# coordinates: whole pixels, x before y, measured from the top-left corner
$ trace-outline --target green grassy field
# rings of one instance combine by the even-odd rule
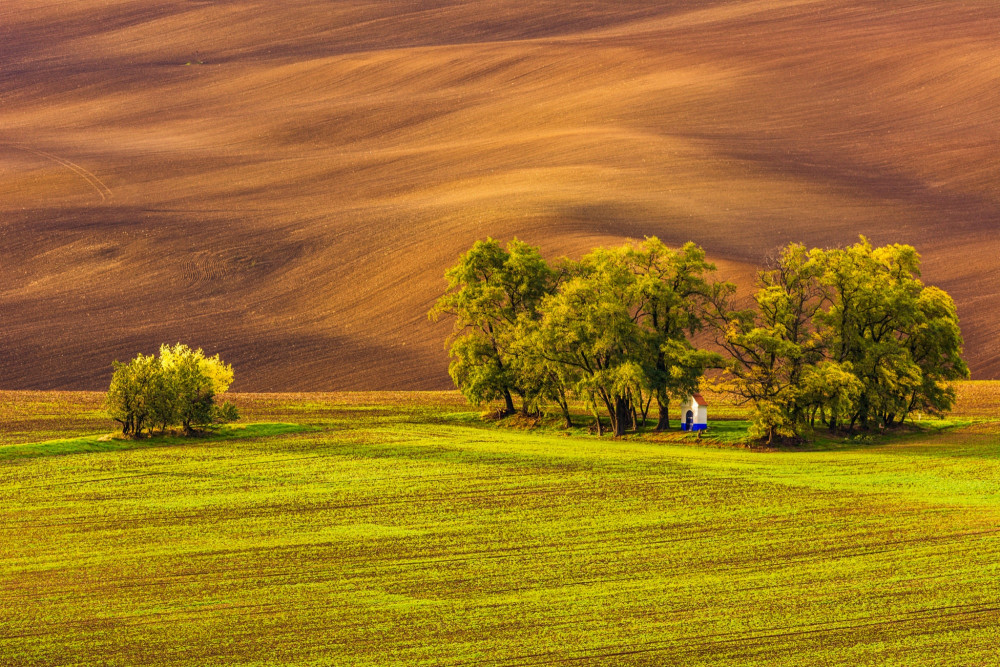
[[[1000,631],[1000,384],[966,383],[954,421],[900,436],[789,452],[758,452],[731,445],[739,424],[719,425],[720,443],[673,435],[612,441],[574,432],[505,430],[480,422],[455,394],[237,395],[248,426],[216,438],[115,443],[93,437],[110,431],[97,394],[0,393],[0,665],[276,665],[525,665],[548,664],[723,665],[996,665]],[[740,410],[721,406],[719,412],[737,419]]]

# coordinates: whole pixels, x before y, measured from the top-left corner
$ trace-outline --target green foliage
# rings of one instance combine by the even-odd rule
[[[560,287],[559,291],[544,300],[538,338],[538,355],[558,365],[573,369],[577,379],[574,389],[594,407],[601,405],[607,410],[616,434],[623,433],[625,414],[623,406],[630,391],[638,388],[642,373],[635,368],[634,359],[648,355],[642,348],[649,343],[640,334],[635,318],[639,295],[624,252],[600,249],[584,257],[582,261],[570,266],[569,277]]]
[[[504,249],[497,240],[490,238],[485,241],[477,241],[469,251],[461,256],[458,263],[446,272],[448,288],[428,315],[435,320],[446,314],[455,317],[455,337],[450,352],[452,359],[449,371],[456,385],[470,402],[477,405],[494,400],[503,400],[508,414],[514,411],[512,394],[530,397],[531,387],[518,381],[520,376],[511,368],[518,364],[517,344],[520,321],[537,319],[537,309],[541,299],[553,290],[558,276],[546,263],[536,248],[515,239]]]
[[[711,318],[720,345],[730,354],[723,386],[754,405],[756,412],[754,433],[770,442],[776,436],[796,439],[806,434],[818,418],[832,429],[841,427],[884,428],[903,422],[915,409],[938,415],[950,409],[956,396],[949,382],[968,377],[968,369],[961,357],[962,339],[954,302],[941,289],[924,286],[919,279],[920,257],[912,247],[898,244],[874,249],[865,238],[845,249],[807,250],[801,245],[789,245],[774,268],[760,273],[752,307],[741,309],[732,306],[732,290],[719,291],[712,300]]]
[[[828,272],[825,278],[832,291],[832,305],[820,317],[820,324],[830,330],[830,355],[834,360],[850,362],[863,386],[851,421],[864,425],[892,426],[916,409],[940,415],[951,408],[955,398],[947,382],[968,377],[968,369],[961,357],[963,343],[954,302],[946,293],[936,287],[925,287],[920,280],[920,257],[912,247],[898,244],[875,249],[863,236],[858,243],[846,249],[826,251]]]
[[[796,403],[808,407],[809,411],[810,427],[815,425],[815,420],[818,413],[821,420],[827,423],[842,423],[852,417],[854,407],[864,389],[864,385],[854,372],[850,362],[839,363],[827,360],[807,367],[803,372],[797,392]]]
[[[170,416],[169,424],[181,424],[186,432],[193,431],[195,425],[211,424],[213,411],[216,382],[207,369],[217,365],[207,361],[201,350],[192,350],[187,346],[179,343],[172,347],[163,344],[160,349],[160,363],[174,411]]]
[[[240,415],[236,405],[231,402],[227,401],[222,404],[215,407],[212,417],[212,422],[216,424],[225,424],[240,420]]]
[[[728,354],[723,387],[754,405],[756,412],[752,433],[770,443],[775,437],[794,438],[802,435],[806,406],[801,402],[805,371],[823,359],[823,341],[811,324],[825,301],[821,280],[824,270],[820,251],[809,251],[803,246],[794,243],[784,250],[773,269],[761,272],[758,277],[759,287],[749,308],[734,309],[729,302],[734,290],[731,286],[714,293],[709,318],[718,334],[716,341]]]
[[[170,426],[181,425],[186,433],[192,433],[199,427],[233,421],[239,418],[238,412],[233,404],[215,405],[216,395],[225,391],[234,379],[232,367],[222,362],[218,355],[208,359],[201,349],[194,350],[178,342],[175,346],[161,345],[159,357],[139,355],[128,363],[114,362],[114,372],[106,400],[108,414],[122,425],[122,434],[139,437],[157,427],[163,432]]]
[[[693,348],[687,337],[702,327],[698,307],[710,290],[703,276],[716,268],[705,261],[704,252],[692,243],[674,251],[653,237],[640,244],[595,250],[578,262],[563,261],[557,270],[549,267],[534,248],[515,240],[505,250],[494,239],[478,242],[446,274],[449,289],[431,312],[432,319],[448,313],[456,318],[450,372],[455,384],[473,404],[503,400],[508,414],[513,411],[512,393],[522,398],[525,412],[542,409],[545,404],[557,404],[568,427],[573,422],[567,404],[572,395],[583,399],[595,412],[607,409],[615,434],[621,435],[629,424],[634,427],[655,397],[661,409],[661,421],[670,397],[694,392],[705,369],[720,362],[718,355]]]
[[[139,436],[157,420],[162,419],[168,401],[164,394],[164,383],[161,368],[157,357],[140,354],[128,363],[113,361],[114,372],[106,398],[106,404],[109,416],[122,425],[123,434]]]
[[[652,236],[639,243],[594,250],[575,263],[566,259],[557,270],[549,268],[536,249],[515,240],[505,249],[493,239],[476,243],[446,275],[450,286],[430,315],[452,314],[456,319],[450,371],[455,384],[473,404],[503,400],[506,414],[514,412],[513,395],[521,396],[525,413],[555,402],[570,426],[569,397],[581,399],[594,413],[600,433],[600,411],[605,409],[616,436],[644,421],[654,399],[659,409],[658,430],[669,427],[668,404],[698,391],[707,369],[725,368],[718,385],[754,407],[753,435],[771,443],[777,438],[797,441],[810,434],[818,422],[832,429],[888,427],[905,421],[914,410],[941,416],[956,400],[950,382],[968,376],[954,301],[939,288],[925,287],[919,280],[920,255],[906,244],[875,248],[864,238],[849,248],[823,250],[791,243],[769,268],[758,273],[757,289],[748,302],[739,302],[732,283],[708,281],[715,268],[695,243],[673,250]],[[707,326],[725,355],[695,347],[690,339]]]
[[[450,352],[452,360],[449,366],[449,372],[455,384],[472,404],[476,405],[497,400],[505,400],[510,397],[510,391],[514,384],[515,378],[509,365],[512,361],[508,356],[502,355],[489,339],[476,333],[468,333],[454,340]],[[513,407],[512,399],[509,407]]]
[[[676,250],[668,248],[657,237],[650,237],[636,247],[626,247],[636,274],[637,287],[645,301],[637,322],[650,341],[651,357],[643,361],[649,389],[654,395],[660,411],[658,429],[668,427],[667,407],[671,399],[681,400],[697,392],[705,370],[722,365],[722,355],[693,347],[689,338],[703,328],[703,307],[711,294],[727,288],[728,283],[709,283],[705,278],[716,270],[715,265],[707,262],[704,250],[691,242]]]

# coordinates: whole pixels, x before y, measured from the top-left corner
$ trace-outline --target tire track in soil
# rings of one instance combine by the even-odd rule
[[[31,153],[56,163],[68,169],[80,177],[91,186],[100,197],[102,204],[106,203],[113,194],[112,190],[98,177],[92,172],[79,165],[74,162],[51,153],[33,148],[22,144],[6,142],[1,145],[3,145]]]

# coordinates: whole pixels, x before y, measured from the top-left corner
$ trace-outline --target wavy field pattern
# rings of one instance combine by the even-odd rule
[[[0,386],[11,388],[100,388],[108,381],[110,361],[178,339],[220,353],[236,366],[238,391],[448,387],[443,341],[448,325],[427,323],[424,313],[443,288],[442,271],[476,238],[521,236],[555,256],[653,233],[670,242],[699,241],[730,275],[746,280],[752,267],[786,241],[842,245],[865,233],[875,241],[914,243],[925,257],[925,278],[948,289],[959,303],[970,362],[978,378],[1000,377],[998,236],[1000,7],[993,1],[721,0],[639,0],[620,3],[426,0],[410,2],[91,0],[43,4],[13,0],[0,10]]]

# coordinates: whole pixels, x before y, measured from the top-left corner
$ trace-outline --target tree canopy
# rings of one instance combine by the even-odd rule
[[[519,364],[518,351],[519,327],[525,319],[536,320],[541,299],[553,291],[557,276],[541,256],[538,249],[515,239],[505,248],[492,238],[476,242],[446,274],[448,289],[430,312],[430,318],[436,319],[445,314],[455,317],[454,332],[449,371],[456,385],[470,401],[477,404],[495,400],[503,400],[506,414],[515,412],[513,396],[531,397],[531,387],[525,374],[516,372],[515,367]]]

